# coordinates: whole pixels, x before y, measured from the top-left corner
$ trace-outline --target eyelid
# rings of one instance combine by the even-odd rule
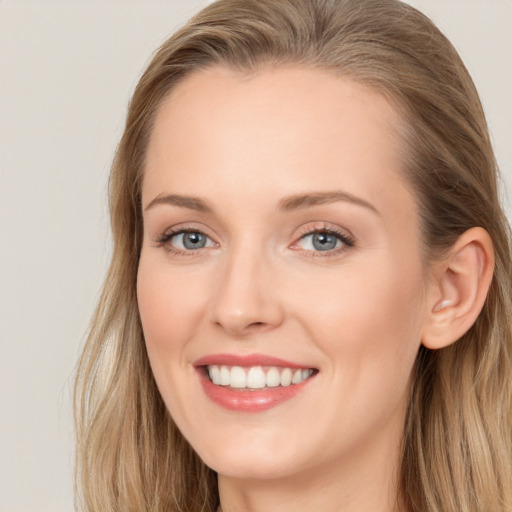
[[[173,225],[168,225],[164,229],[160,229],[153,235],[152,240],[157,243],[166,238],[168,238],[179,233],[188,232],[195,232],[203,234],[214,241],[218,237],[206,226],[201,223],[191,222],[180,222]]]

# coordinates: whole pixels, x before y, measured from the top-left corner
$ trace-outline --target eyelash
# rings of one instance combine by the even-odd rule
[[[201,234],[210,239],[206,233],[200,229],[191,227],[187,228],[172,229],[168,230],[155,240],[157,244],[157,247],[162,247],[168,252],[177,255],[186,257],[195,256],[195,253],[199,250],[185,250],[179,249],[175,247],[168,243],[174,237],[181,234],[192,233],[197,233]]]
[[[303,229],[298,240],[292,244],[291,249],[301,251],[306,257],[317,257],[326,258],[339,256],[343,252],[355,246],[355,241],[352,236],[326,224],[312,229]],[[192,249],[186,250],[179,249],[168,243],[174,237],[181,234],[192,233],[198,233],[203,235],[211,240],[206,233],[200,229],[191,227],[185,229],[181,228],[168,230],[156,239],[157,247],[161,247],[170,253],[186,257],[195,256],[199,249],[193,250]],[[299,248],[294,248],[298,243],[306,237],[316,234],[324,234],[336,237],[342,244],[342,246],[334,249],[324,251],[306,250],[302,250]]]
[[[337,257],[342,253],[355,246],[355,240],[353,236],[339,230],[332,226],[325,224],[322,225],[313,229],[304,228],[301,232],[301,236],[297,241],[292,244],[292,248],[298,244],[302,240],[306,237],[316,234],[323,234],[336,237],[342,244],[342,246],[334,249],[323,251],[315,250],[302,250],[302,252],[305,256],[315,258],[322,258]]]

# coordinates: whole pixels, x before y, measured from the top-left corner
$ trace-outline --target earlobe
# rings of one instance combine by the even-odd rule
[[[426,348],[435,349],[443,348],[453,343],[466,333],[475,322],[483,307],[492,279],[494,263],[494,253],[492,241],[488,233],[483,228],[477,227],[469,230],[462,234],[443,260],[436,267],[430,295],[429,311],[422,336],[422,343]]]

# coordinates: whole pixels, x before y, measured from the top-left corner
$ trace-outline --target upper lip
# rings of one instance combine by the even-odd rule
[[[224,353],[219,354],[213,354],[202,357],[193,363],[197,367],[202,366],[219,365],[249,367],[258,366],[274,366],[299,369],[300,368],[313,368],[310,366],[262,354],[251,354],[243,355]]]

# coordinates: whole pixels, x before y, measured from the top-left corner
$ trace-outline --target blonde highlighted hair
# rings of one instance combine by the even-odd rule
[[[510,512],[512,505],[512,263],[510,227],[499,203],[497,184],[499,176],[481,103],[471,78],[454,48],[425,15],[397,0],[220,0],[205,8],[161,46],[138,83],[129,107],[125,129],[113,163],[110,182],[110,208],[114,246],[111,264],[77,372],[75,394],[77,441],[77,507],[88,512],[213,512],[218,504],[216,474],[202,463],[175,426],[159,394],[149,366],[137,308],[136,279],[142,233],[141,188],[146,150],[156,113],[164,98],[192,71],[218,64],[249,72],[264,63],[277,66],[291,63],[327,70],[369,86],[393,102],[403,121],[397,129],[405,144],[402,172],[417,197],[426,263],[440,256],[467,229],[481,225],[493,239],[496,260],[493,281],[484,307],[474,326],[457,343],[435,352],[421,347],[416,362],[414,384],[404,428],[399,494],[410,512]]]

